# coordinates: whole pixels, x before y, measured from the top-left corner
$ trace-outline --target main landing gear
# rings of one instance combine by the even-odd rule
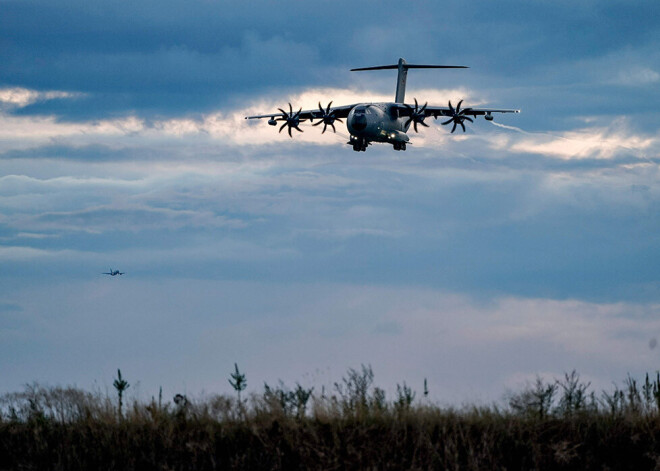
[[[399,151],[405,151],[406,149],[406,143],[404,142],[393,142],[393,146],[394,150]]]
[[[362,138],[357,138],[353,136],[352,135],[348,144],[353,146],[353,150],[357,152],[361,152],[360,151],[364,152],[369,144],[370,143],[366,140]]]

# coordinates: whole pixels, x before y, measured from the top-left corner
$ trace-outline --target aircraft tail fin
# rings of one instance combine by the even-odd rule
[[[398,69],[397,86],[395,98],[395,103],[404,103],[407,74],[408,69],[428,69],[469,68],[465,66],[431,65],[415,64],[407,64],[403,58],[399,58],[398,64],[351,69],[351,71],[383,70],[388,69]]]

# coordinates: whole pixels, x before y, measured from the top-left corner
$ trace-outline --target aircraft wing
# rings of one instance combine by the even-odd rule
[[[424,119],[432,116],[436,119],[440,117],[450,118],[440,123],[443,125],[453,124],[452,134],[459,125],[465,131],[465,121],[473,122],[473,118],[480,116],[484,116],[486,120],[493,121],[493,113],[519,113],[521,110],[513,109],[505,109],[483,108],[461,107],[463,100],[459,101],[454,109],[450,101],[448,107],[430,106],[426,104],[420,106],[415,99],[415,105],[405,104],[396,104],[399,117],[409,117],[408,124],[409,126],[411,121],[416,132],[418,123],[425,127],[429,127],[424,121]]]
[[[296,118],[301,121],[310,120],[321,119],[325,116],[330,115],[335,118],[346,118],[351,110],[356,104],[348,105],[334,107],[328,107],[324,109],[319,105],[319,109],[311,110],[302,110],[296,111],[289,105],[290,110],[288,112],[283,109],[279,108],[279,112],[276,113],[250,116],[246,116],[245,119],[260,119],[264,118],[275,119],[278,121],[285,121],[289,118]]]
[[[420,115],[423,113],[424,117],[432,116],[435,118],[446,116],[451,117],[457,114],[464,116],[489,116],[493,113],[518,113],[521,111],[517,109],[474,108],[472,107],[461,107],[462,99],[455,108],[449,103],[450,106],[446,107],[420,105],[416,103],[415,105],[407,104],[398,104],[399,115],[404,117],[416,114]]]

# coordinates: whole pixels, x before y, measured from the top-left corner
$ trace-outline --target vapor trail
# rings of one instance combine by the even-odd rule
[[[492,121],[491,120],[491,124],[503,128],[515,131],[523,134],[530,135],[538,134],[545,135],[552,137],[569,141],[575,141],[575,139],[566,138],[566,137],[542,131],[530,132],[514,126],[505,125]]]
[[[506,129],[512,130],[526,135],[533,135],[537,134],[549,136],[554,138],[572,142],[582,142],[578,139],[568,138],[563,136],[542,131],[532,132],[526,131],[520,128],[513,126],[505,125],[492,121],[490,122],[494,125]],[[638,158],[656,164],[655,160],[650,158],[640,149],[633,148],[625,146],[618,144],[614,146],[631,152],[636,153]]]
[[[506,125],[501,124],[491,120],[491,124],[503,128],[516,131],[525,134],[534,134],[529,132],[525,131],[520,128],[512,126]]]

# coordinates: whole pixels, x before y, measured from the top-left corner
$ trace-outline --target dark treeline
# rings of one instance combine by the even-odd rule
[[[657,470],[660,466],[660,374],[638,381],[629,377],[620,388],[596,393],[573,372],[556,381],[538,380],[522,391],[512,394],[500,405],[447,408],[429,402],[426,387],[420,396],[405,384],[397,386],[396,397],[388,399],[384,391],[374,385],[372,368],[350,369],[331,391],[284,385],[264,385],[263,392],[241,397],[247,381],[236,365],[229,381],[237,392],[235,396],[215,395],[194,399],[178,394],[170,401],[158,396],[146,402],[125,399],[124,393],[131,385],[119,372],[114,384],[117,396],[65,387],[26,386],[23,391],[0,396],[0,469],[73,470],[103,469],[116,470],[313,469],[450,469],[460,470],[603,469]]]

